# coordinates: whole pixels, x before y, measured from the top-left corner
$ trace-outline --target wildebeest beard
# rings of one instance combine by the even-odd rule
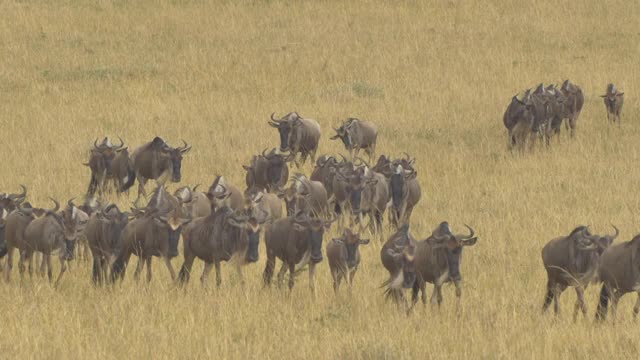
[[[69,240],[65,239],[64,244],[65,244],[64,255],[64,259],[67,260],[73,260],[74,258],[75,242],[77,241],[73,240]]]
[[[310,259],[312,263],[320,263],[323,259],[322,252],[321,247],[322,249],[323,231],[315,231],[309,228],[310,235],[309,239],[310,243]]]
[[[353,243],[355,244],[345,244],[347,251],[347,265],[350,267],[354,267],[356,264],[356,252],[358,247],[358,243]]]
[[[279,135],[280,133],[280,138],[281,142],[280,151],[287,151],[289,148],[289,138],[291,131],[291,126],[287,124],[288,125],[278,127]]]
[[[446,253],[448,266],[449,270],[449,278],[454,281],[458,281],[461,280],[460,267],[461,257],[462,251],[462,247],[459,247],[452,250],[446,249]]]
[[[172,181],[175,182],[180,182],[181,178],[181,160],[176,158],[172,158],[171,160],[172,170]]]
[[[247,235],[248,237],[248,248],[245,260],[251,263],[259,261],[259,232],[251,232]],[[245,229],[241,231],[246,231]]]
[[[405,180],[402,174],[393,174],[390,178],[390,183],[392,199],[392,203],[394,208],[398,209],[401,207],[403,195],[403,192],[405,184]]]

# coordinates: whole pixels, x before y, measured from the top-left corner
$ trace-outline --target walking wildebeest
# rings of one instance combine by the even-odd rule
[[[542,257],[544,266],[548,276],[546,293],[543,305],[543,312],[547,310],[553,300],[555,315],[559,314],[559,298],[562,292],[568,287],[574,287],[577,295],[573,317],[575,322],[580,309],[586,317],[587,309],[584,299],[584,293],[589,283],[596,280],[600,255],[615,239],[619,233],[618,229],[614,227],[616,231],[615,235],[601,237],[593,235],[586,226],[577,226],[569,235],[556,238],[548,242],[542,249]]]
[[[124,192],[128,192],[129,188],[131,188],[135,182],[136,178],[136,171],[132,160],[129,155],[128,148],[124,147],[117,150],[115,156],[111,162],[111,178],[117,194],[120,194]]]
[[[335,129],[337,135],[335,135],[329,139],[334,140],[341,139],[346,149],[353,160],[358,154],[360,150],[364,150],[369,157],[370,161],[375,155],[375,149],[377,140],[378,130],[376,125],[369,121],[365,121],[355,118],[348,118],[339,128]]]
[[[414,207],[419,201],[421,197],[421,189],[416,177],[417,173],[412,169],[406,169],[400,164],[395,166],[394,172],[389,179],[389,188],[391,196],[391,206],[390,210],[391,220],[391,224],[397,227],[402,224],[409,221]]]
[[[112,162],[116,156],[116,153],[124,146],[124,142],[119,138],[121,144],[114,146],[109,138],[105,137],[99,145],[96,138],[90,153],[89,162],[82,164],[90,168],[91,172],[91,178],[87,193],[88,197],[95,195],[96,191],[101,195],[105,192],[108,179],[112,178]]]
[[[283,217],[282,202],[276,194],[260,191],[255,188],[246,193],[245,192],[246,206],[247,210],[250,210],[252,215],[257,216],[257,212],[265,212],[269,218],[275,221]]]
[[[325,217],[329,214],[327,193],[322,183],[315,181],[311,181],[304,175],[299,173],[294,176],[291,186],[287,189],[279,192],[278,196],[284,198],[285,203],[288,216],[292,216],[298,212],[303,212],[314,217]]]
[[[174,192],[174,196],[178,198],[189,217],[193,219],[208,216],[211,212],[211,204],[205,193],[196,191],[197,185],[192,189],[187,186],[181,187]]]
[[[227,182],[223,176],[217,176],[213,183],[210,187],[206,195],[210,202],[213,210],[217,209],[224,206],[228,206],[235,211],[239,211],[243,209],[245,204],[244,202],[244,198],[241,191],[235,186]]]
[[[293,155],[284,155],[276,152],[275,148],[268,153],[264,150],[261,155],[253,157],[250,165],[242,165],[246,172],[246,185],[248,190],[254,187],[268,191],[280,188],[286,184],[288,180],[289,172],[287,162],[293,160]]]
[[[306,162],[307,157],[310,156],[311,160],[315,162],[315,156],[321,135],[321,130],[319,125],[315,120],[300,117],[297,112],[291,112],[280,119],[274,118],[275,112],[271,116],[271,120],[267,123],[271,126],[278,129],[280,136],[280,151],[284,152],[288,150],[293,157],[293,160],[297,167],[301,166],[296,159],[297,154],[300,153],[302,165]]]
[[[13,251],[16,247],[20,252],[19,264],[19,272],[22,280],[24,275],[25,267],[24,261],[29,261],[29,275],[32,276],[33,272],[33,260],[31,257],[27,259],[26,254],[25,230],[28,224],[33,220],[41,217],[48,213],[55,214],[59,209],[59,205],[56,201],[52,199],[55,205],[52,209],[48,209],[33,208],[29,202],[17,205],[17,209],[9,214],[5,220],[5,243],[7,251],[7,258],[4,269],[5,281],[10,282],[10,276],[13,266]]]
[[[192,148],[183,140],[184,146],[176,148],[170,147],[161,137],[156,137],[150,142],[145,144],[134,150],[131,156],[139,187],[138,198],[142,195],[146,197],[146,193],[144,187],[149,179],[155,179],[159,185],[164,185],[169,177],[173,183],[181,181],[181,163],[184,155]]]
[[[609,83],[605,95],[601,95],[602,99],[603,98],[607,113],[607,120],[614,123],[617,121],[620,125],[620,116],[624,101],[624,93],[618,91],[613,83]]]
[[[193,263],[196,257],[204,261],[205,265],[201,280],[202,284],[206,287],[208,275],[214,266],[216,270],[216,287],[221,286],[221,261],[235,260],[236,270],[243,284],[242,266],[251,263],[257,262],[259,255],[259,245],[260,225],[269,220],[264,212],[262,217],[258,218],[239,212],[235,212],[227,206],[222,206],[207,217],[196,219],[183,230],[184,256],[184,262],[179,273],[178,279],[180,283],[188,282]]]
[[[61,266],[60,272],[55,282],[56,287],[66,270],[66,262],[74,258],[74,249],[77,236],[82,232],[88,220],[88,215],[74,205],[71,198],[66,207],[59,213],[48,212],[42,217],[32,220],[27,226],[24,231],[25,260],[29,262],[35,250],[43,254],[43,265],[40,270],[43,271],[46,263],[47,274],[50,282],[52,280],[52,271],[51,256],[58,252]]]
[[[335,239],[328,243],[326,250],[327,258],[330,270],[333,280],[333,285],[335,293],[337,294],[342,278],[345,278],[351,292],[354,277],[361,259],[359,250],[359,246],[368,244],[370,241],[367,239],[361,239],[359,235],[354,233],[349,229],[345,229],[342,237]]]
[[[385,292],[386,298],[393,300],[398,306],[401,302],[408,311],[408,305],[404,290],[412,287],[416,280],[415,257],[415,240],[409,231],[409,225],[405,224],[400,229],[390,236],[383,246],[380,253],[382,264],[389,273],[389,279],[384,282],[382,287],[386,287]]]
[[[324,155],[318,159],[310,177],[310,181],[317,181],[323,184],[329,198],[333,196],[333,183],[336,173],[346,168],[352,167],[352,163],[346,160],[344,156],[340,155],[343,161],[339,161],[333,156]]]
[[[462,251],[464,246],[473,246],[477,241],[474,230],[470,226],[466,225],[470,233],[468,235],[460,234],[453,234],[447,222],[442,222],[438,226],[427,239],[417,242],[415,252],[415,257],[414,262],[417,274],[417,278],[413,288],[413,293],[412,297],[414,305],[417,301],[418,293],[422,293],[422,302],[426,305],[426,282],[434,284],[434,291],[431,298],[431,303],[436,303],[441,306],[442,300],[442,285],[448,282],[453,282],[456,288],[457,306],[460,307],[462,291],[461,281],[462,279],[460,268],[462,257]]]
[[[609,300],[611,300],[611,305],[612,315],[615,321],[617,306],[620,298],[625,294],[631,292],[635,292],[639,295],[633,310],[635,319],[640,311],[640,233],[631,240],[626,242],[613,245],[606,249],[600,258],[600,264],[598,272],[599,276],[599,280],[603,282],[600,294],[598,307],[595,319],[602,320],[606,319]]]
[[[116,281],[118,277],[123,279],[129,259],[133,253],[139,258],[138,264],[134,273],[134,278],[137,282],[146,262],[147,270],[147,281],[151,282],[152,276],[151,259],[155,256],[163,259],[173,281],[177,278],[171,263],[171,258],[178,256],[178,244],[181,230],[191,219],[183,216],[181,207],[161,211],[157,208],[147,208],[141,211],[142,215],[129,222],[125,227],[122,234],[122,250],[112,265],[112,281]]]
[[[509,148],[513,149],[517,147],[521,150],[524,150],[527,138],[530,135],[534,117],[533,110],[533,104],[531,98],[530,90],[527,90],[520,101],[517,97],[517,95],[514,95],[503,116],[503,122],[508,131],[509,144]]]
[[[580,87],[572,83],[568,80],[565,80],[562,85],[560,89],[566,99],[565,104],[566,116],[565,118],[569,120],[564,124],[570,129],[570,133],[572,137],[575,135],[575,131],[576,125],[584,103],[584,95]]]
[[[97,285],[102,285],[108,278],[108,270],[118,254],[122,251],[122,235],[124,228],[129,220],[129,214],[121,212],[115,204],[111,204],[103,209],[95,212],[91,217],[86,227],[85,232],[92,255],[93,259],[92,278],[93,283]]]
[[[265,230],[265,239],[267,255],[267,261],[263,276],[264,285],[269,287],[276,264],[276,257],[283,261],[277,277],[279,287],[280,287],[287,269],[289,270],[289,278],[288,285],[290,291],[294,285],[295,272],[309,263],[309,283],[311,292],[315,294],[315,286],[314,281],[316,265],[322,261],[322,242],[324,233],[336,219],[335,217],[330,220],[325,220],[302,213],[298,214],[278,220]]]

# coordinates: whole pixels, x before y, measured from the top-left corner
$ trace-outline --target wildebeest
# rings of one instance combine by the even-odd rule
[[[129,214],[121,212],[115,204],[111,204],[102,209],[95,212],[90,218],[85,230],[85,234],[93,257],[92,280],[94,284],[100,285],[108,279],[108,270],[118,254],[122,251],[122,235],[124,228],[129,220]]]
[[[474,230],[470,226],[464,225],[469,229],[470,234],[453,234],[447,222],[442,222],[438,226],[427,239],[417,242],[415,252],[415,257],[414,262],[417,274],[416,282],[413,286],[413,303],[417,303],[418,291],[422,292],[422,302],[426,305],[426,283],[430,283],[434,284],[434,291],[431,298],[431,302],[440,305],[442,302],[442,285],[448,282],[453,282],[456,289],[457,305],[460,306],[461,297],[462,293],[460,265],[461,265],[463,247],[476,245],[477,239]]]
[[[227,182],[227,180],[222,176],[217,176],[213,183],[210,187],[206,195],[210,202],[213,210],[226,206],[230,207],[233,211],[239,211],[243,209],[244,205],[244,198],[241,191],[235,186]]]
[[[411,168],[406,170],[401,164],[395,165],[393,174],[389,178],[389,188],[391,196],[391,203],[390,214],[391,224],[397,227],[404,223],[409,221],[414,207],[419,201],[421,197],[421,189],[416,177],[417,173]]]
[[[610,122],[616,122],[620,123],[620,116],[624,101],[624,93],[618,91],[613,83],[609,83],[605,95],[601,95],[602,99],[603,98],[607,113],[607,120]]]
[[[19,185],[22,189],[22,193],[16,193],[12,194],[0,193],[0,212],[5,211],[7,214],[10,213],[17,208],[17,205],[25,201],[27,193],[27,188],[23,185]]]
[[[131,156],[139,188],[138,197],[142,195],[146,197],[146,193],[144,187],[149,179],[155,179],[159,185],[165,184],[169,177],[173,183],[181,181],[181,165],[184,153],[185,154],[192,149],[183,139],[184,146],[176,148],[170,147],[161,137],[156,137],[150,142],[145,144],[134,150]]]
[[[32,220],[27,226],[24,231],[25,260],[29,262],[34,250],[43,253],[43,265],[46,264],[48,279],[52,281],[52,271],[51,256],[58,252],[61,266],[60,272],[55,282],[56,287],[66,270],[66,262],[74,258],[74,249],[77,236],[82,232],[88,220],[88,215],[76,207],[70,199],[66,207],[59,213],[48,212],[42,217]]]
[[[589,283],[596,279],[601,254],[615,239],[620,232],[615,227],[616,235],[600,237],[593,235],[586,226],[577,226],[569,235],[556,238],[548,242],[542,249],[542,259],[548,277],[546,293],[542,311],[546,311],[553,300],[556,316],[559,312],[559,298],[562,292],[568,287],[575,287],[577,297],[573,317],[576,321],[579,309],[586,317],[587,309],[584,299],[584,293]]]
[[[337,135],[335,135],[329,139],[334,140],[341,139],[346,149],[350,154],[352,159],[357,156],[360,150],[364,150],[371,160],[375,155],[375,149],[377,140],[378,130],[376,125],[370,121],[366,121],[355,118],[348,118],[339,128],[335,129]]]
[[[527,139],[531,132],[534,117],[533,110],[533,104],[531,98],[530,90],[527,90],[520,101],[516,94],[512,97],[511,101],[506,110],[503,117],[503,122],[508,131],[509,145],[511,149],[518,147],[523,150]]]
[[[246,185],[248,190],[254,187],[268,191],[282,187],[287,183],[289,174],[287,163],[293,159],[293,155],[288,155],[277,153],[275,148],[268,153],[264,150],[261,155],[254,156],[250,165],[242,165],[246,172]]]
[[[416,280],[415,257],[415,240],[409,231],[409,225],[405,224],[393,234],[389,238],[383,246],[380,253],[382,264],[389,273],[389,279],[384,282],[382,286],[386,288],[385,293],[388,299],[392,300],[397,304],[403,303],[408,310],[408,304],[403,289],[408,289],[412,287]]]
[[[221,261],[229,261],[235,257],[236,269],[242,282],[244,282],[241,269],[244,264],[257,262],[259,255],[259,245],[260,225],[269,220],[267,214],[263,212],[259,218],[240,212],[235,212],[227,206],[222,206],[207,217],[196,219],[183,230],[184,256],[184,262],[178,276],[179,282],[183,283],[188,282],[193,263],[196,257],[205,262],[205,266],[201,279],[203,286],[206,286],[208,276],[214,265],[216,270],[216,287],[221,286]]]
[[[10,282],[10,276],[13,266],[13,252],[16,247],[19,251],[20,255],[19,262],[19,271],[21,278],[23,278],[25,269],[25,261],[28,261],[29,271],[30,277],[33,273],[33,257],[27,258],[27,251],[25,239],[25,230],[28,224],[33,220],[41,217],[47,214],[54,214],[59,210],[59,206],[58,202],[52,199],[55,205],[53,209],[47,209],[33,208],[29,202],[22,204],[18,204],[18,208],[7,216],[5,220],[5,241],[7,257],[4,269],[5,281]]]
[[[612,315],[615,319],[618,302],[623,295],[630,292],[635,292],[639,295],[633,310],[635,319],[640,311],[640,233],[631,240],[626,242],[613,245],[606,249],[600,258],[600,264],[598,272],[599,276],[599,280],[603,282],[600,294],[598,307],[595,319],[602,320],[606,318],[608,305],[610,299],[611,305]]]
[[[127,191],[134,185],[136,178],[136,173],[135,168],[127,147],[117,149],[115,156],[111,162],[111,179],[118,195],[119,194]]]
[[[345,168],[352,167],[352,163],[348,161],[341,154],[342,160],[338,161],[334,156],[325,155],[320,157],[317,161],[310,177],[310,181],[317,181],[323,184],[327,192],[327,196],[330,197],[333,195],[333,185],[335,174]]]
[[[267,261],[263,276],[265,287],[270,285],[276,264],[276,257],[283,261],[277,277],[279,288],[283,280],[286,270],[289,269],[289,279],[288,283],[289,291],[294,287],[295,272],[309,263],[309,283],[311,292],[315,294],[315,286],[314,281],[316,265],[322,261],[322,243],[325,230],[330,228],[331,223],[335,221],[335,217],[330,220],[326,220],[301,213],[298,214],[278,220],[265,230],[265,239],[267,255]]]
[[[89,196],[95,195],[96,191],[103,194],[106,189],[108,179],[112,178],[112,162],[116,156],[116,154],[124,145],[124,143],[120,137],[120,145],[113,145],[108,137],[105,137],[99,145],[96,138],[90,153],[89,162],[82,164],[90,168],[91,176],[87,194]]]
[[[342,237],[335,239],[328,243],[326,250],[327,258],[333,281],[334,290],[337,294],[342,278],[344,277],[351,291],[356,272],[361,259],[359,249],[359,245],[365,245],[369,243],[369,239],[361,239],[359,235],[354,233],[349,229],[345,229]]]
[[[575,131],[576,125],[584,103],[584,95],[580,87],[572,83],[567,79],[563,83],[560,89],[566,99],[565,104],[566,117],[565,118],[569,120],[565,123],[570,130],[570,133],[573,138]]]
[[[284,198],[288,216],[291,216],[298,212],[303,212],[315,217],[326,217],[329,211],[327,193],[321,182],[309,180],[306,176],[298,173],[294,177],[293,181],[290,187],[283,191],[279,191],[279,196]]]
[[[112,281],[123,278],[131,255],[135,254],[139,259],[133,278],[137,281],[146,263],[147,269],[147,281],[150,282],[152,278],[151,262],[153,257],[162,257],[171,277],[175,282],[176,276],[170,260],[178,255],[178,245],[181,229],[192,220],[183,214],[181,207],[164,209],[150,207],[141,210],[142,215],[128,222],[122,233],[122,249],[112,266]]]
[[[300,117],[297,112],[292,112],[279,119],[274,117],[275,113],[271,115],[271,119],[269,125],[278,129],[280,136],[280,151],[284,152],[288,151],[293,155],[296,166],[300,165],[295,157],[299,154],[303,165],[309,155],[312,161],[315,161],[315,156],[321,135],[321,130],[319,125],[315,120]]]
[[[208,216],[211,212],[211,204],[205,193],[197,191],[197,185],[192,189],[187,186],[181,187],[174,192],[174,196],[179,199],[184,209],[190,218],[195,219],[195,218]]]
[[[276,194],[263,192],[253,188],[254,189],[245,193],[246,205],[247,210],[256,217],[258,213],[266,213],[268,217],[275,221],[283,217],[282,202]]]

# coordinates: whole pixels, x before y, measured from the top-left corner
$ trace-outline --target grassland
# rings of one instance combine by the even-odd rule
[[[32,203],[48,207],[48,196],[64,199],[83,196],[90,171],[81,165],[94,138],[120,135],[133,147],[160,134],[173,144],[184,138],[194,147],[183,163],[183,184],[210,183],[218,173],[243,186],[244,174],[240,165],[261,149],[277,145],[277,133],[265,123],[270,113],[295,111],[318,120],[324,130],[321,153],[341,150],[329,140],[330,126],[349,115],[374,120],[380,128],[378,152],[399,155],[402,150],[415,155],[424,197],[413,215],[412,233],[422,239],[443,219],[457,228],[469,222],[481,236],[477,245],[465,251],[463,315],[455,316],[453,287],[446,287],[443,308],[421,307],[409,318],[384,301],[379,285],[387,276],[379,261],[379,243],[365,248],[353,295],[334,297],[326,261],[318,270],[316,299],[310,296],[305,275],[299,279],[292,294],[260,289],[265,252],[258,264],[245,268],[247,285],[241,289],[231,266],[223,266],[223,287],[206,291],[194,280],[186,293],[172,289],[165,267],[156,260],[152,284],[138,287],[129,276],[120,288],[95,290],[89,283],[90,264],[78,262],[55,291],[42,278],[29,281],[0,285],[0,356],[4,358],[238,358],[394,359],[399,358],[637,358],[640,351],[640,326],[631,320],[632,295],[621,299],[618,324],[593,324],[597,290],[588,289],[589,318],[572,323],[573,291],[562,296],[563,317],[556,321],[539,313],[546,281],[539,250],[551,238],[569,232],[576,224],[589,224],[597,232],[610,232],[610,222],[621,228],[623,241],[640,231],[637,163],[640,159],[637,96],[640,91],[638,5],[627,1],[541,1],[427,2],[320,1],[316,2],[98,1],[0,1],[0,122],[2,133],[0,190],[17,192],[19,183],[28,186]],[[511,96],[540,82],[559,82],[567,78],[582,86],[587,98],[574,141],[564,134],[549,150],[538,149],[523,157],[508,154],[502,114]],[[615,82],[627,96],[621,127],[608,127],[600,96],[608,82]]]

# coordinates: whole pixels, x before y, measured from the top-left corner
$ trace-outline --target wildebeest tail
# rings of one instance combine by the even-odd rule
[[[111,281],[114,282],[120,277],[121,277],[125,269],[126,265],[126,263],[123,255],[122,254],[117,257],[117,258],[112,265],[111,274]]]
[[[190,273],[191,272],[187,269],[186,264],[183,264],[179,272],[178,277],[178,282],[181,284],[183,284],[189,281]]]
[[[122,192],[126,191],[134,185],[135,181],[136,178],[134,169],[132,167],[128,167],[127,172],[127,181],[123,184],[121,190],[120,188],[120,192]]]

